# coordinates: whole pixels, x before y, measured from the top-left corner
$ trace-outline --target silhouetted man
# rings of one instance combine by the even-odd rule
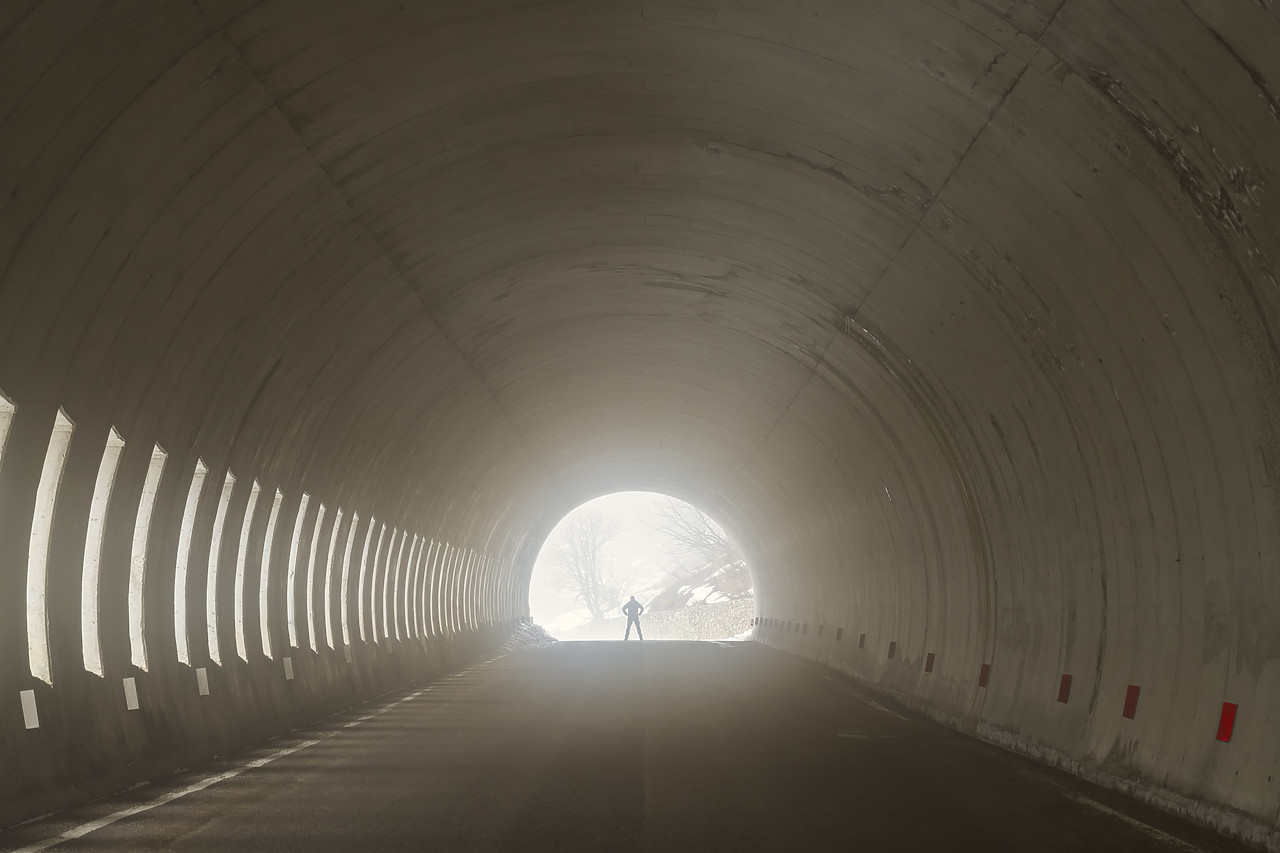
[[[633,594],[629,601],[621,608],[628,618],[624,640],[629,640],[632,625],[634,625],[639,639],[643,641],[643,636],[639,620],[640,614],[644,611],[644,607],[637,600]]]

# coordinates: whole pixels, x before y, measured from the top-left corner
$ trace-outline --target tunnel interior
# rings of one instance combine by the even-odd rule
[[[532,560],[557,520],[592,496],[629,489],[665,492],[706,509],[740,542],[756,579],[759,641],[843,671],[948,724],[1238,833],[1266,833],[1280,818],[1274,709],[1280,690],[1277,392],[1280,230],[1280,12],[1273,3],[1142,0],[801,0],[479,0],[468,4],[278,0],[196,0],[184,4],[24,2],[0,8],[0,715],[0,824],[15,822],[270,735],[374,693],[487,654],[526,620]]]

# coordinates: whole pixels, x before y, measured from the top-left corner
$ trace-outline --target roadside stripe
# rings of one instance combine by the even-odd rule
[[[1100,812],[1119,819],[1152,837],[1179,850],[1188,851],[1192,853],[1201,853],[1201,849],[1183,840],[1164,832],[1137,819],[1081,795],[1068,795],[1072,799],[1079,803],[1090,807]]]
[[[262,768],[273,762],[332,738],[345,730],[356,727],[377,717],[408,701],[419,698],[435,688],[433,684],[345,724],[340,728],[295,745],[277,750],[265,756],[245,762],[239,766],[220,773],[211,775],[180,789],[160,795],[149,802],[129,807],[100,818],[81,824],[38,842],[16,849],[11,853],[38,853],[66,842],[76,840],[120,821],[162,806],[234,778],[249,770]],[[474,666],[444,679],[442,683],[450,681],[473,670]]]
[[[278,750],[265,757],[248,762],[240,767],[208,777],[179,790],[169,792],[148,803],[131,807],[67,830],[57,835],[19,849],[14,853],[36,853],[68,841],[77,839],[129,817],[145,812],[203,790],[240,775],[247,770],[263,767],[278,759],[310,747],[334,735],[330,734],[323,738],[313,739],[294,746]]]
[[[854,693],[854,695],[870,706],[885,713],[887,713],[903,721],[907,721],[907,718],[899,714],[887,707],[873,700]]]

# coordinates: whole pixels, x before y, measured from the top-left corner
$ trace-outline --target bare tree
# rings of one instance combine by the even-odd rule
[[[593,619],[599,619],[612,612],[621,601],[621,585],[614,576],[602,554],[603,547],[618,536],[616,521],[597,510],[585,509],[572,514],[557,531],[552,546],[552,559],[558,587],[587,608]]]
[[[658,522],[652,526],[667,539],[671,549],[682,559],[676,570],[665,569],[666,573],[682,580],[724,568],[744,565],[745,561],[738,548],[709,516],[688,503],[667,499],[658,511]]]

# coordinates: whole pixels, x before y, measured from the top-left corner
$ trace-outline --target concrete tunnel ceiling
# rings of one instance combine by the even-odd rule
[[[1278,174],[1280,170],[1280,20],[1273,2],[1050,0],[831,2],[577,0],[444,3],[200,0],[188,3],[7,3],[0,11],[0,388],[16,408],[0,483],[4,684],[28,677],[23,589],[41,465],[59,407],[76,424],[54,529],[70,542],[50,550],[50,588],[79,579],[94,479],[110,427],[126,440],[119,474],[136,510],[154,444],[167,452],[151,548],[174,552],[196,458],[207,464],[210,495],[234,472],[229,515],[247,516],[258,552],[274,490],[284,495],[279,550],[302,496],[376,520],[485,555],[480,623],[508,626],[528,613],[523,588],[544,535],[572,506],[612,490],[666,491],[709,510],[741,540],[756,575],[762,640],[853,673],[952,723],[1095,776],[1134,779],[1166,806],[1275,825],[1280,747],[1269,723],[1280,688],[1276,505]],[[50,601],[53,668],[78,666],[78,630],[58,628],[79,603],[74,591]],[[104,557],[128,562],[136,514],[107,515]],[[1240,709],[1233,742],[1214,740],[1224,701]],[[209,500],[192,535],[208,543],[217,503]],[[109,668],[128,664],[123,640],[104,639]],[[1120,713],[1133,684],[1143,692],[1133,720]],[[154,613],[174,583],[157,568]],[[245,513],[250,481],[263,488],[255,514]],[[1058,702],[1062,675],[1075,678],[1066,706]],[[308,694],[323,705],[333,674]]]

